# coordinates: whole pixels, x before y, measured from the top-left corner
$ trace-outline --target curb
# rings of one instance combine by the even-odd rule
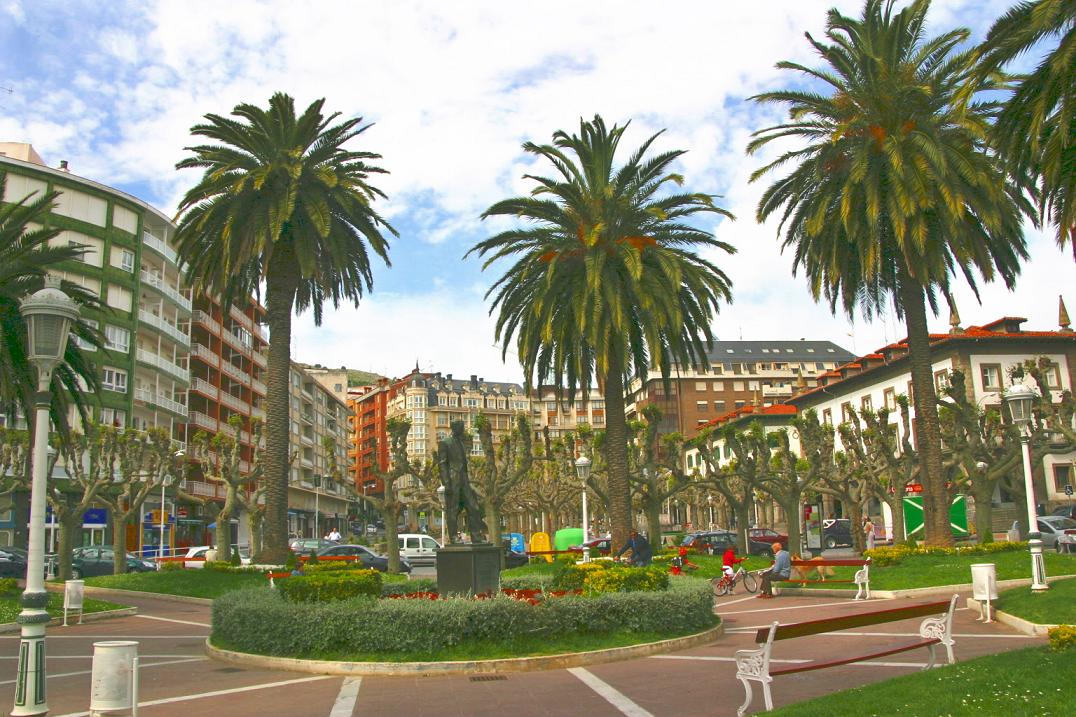
[[[81,623],[87,623],[119,617],[131,616],[137,614],[137,607],[127,607],[114,610],[102,611],[84,614]],[[0,625],[0,634],[20,633],[21,629],[21,625],[17,623],[5,623]],[[46,625],[48,627],[63,626],[63,618],[52,618]],[[72,627],[80,623],[70,623],[66,627]]]
[[[1058,627],[1058,625],[1034,623],[1024,619],[996,609],[991,609],[995,621],[1009,626],[1026,635],[1036,637],[1045,637],[1050,629]],[[971,598],[967,598],[967,608],[979,611],[982,615],[982,602]]]
[[[84,595],[110,595],[118,597],[124,597],[158,599],[162,601],[211,606],[213,599],[139,591],[84,585]],[[64,592],[64,583],[46,583],[46,589],[51,592]]]
[[[258,655],[216,648],[206,639],[206,652],[208,656],[228,663],[250,667],[318,674],[343,675],[404,675],[411,676],[457,674],[493,674],[558,669],[617,661],[659,653],[692,648],[712,642],[724,634],[724,621],[715,627],[697,634],[655,642],[588,652],[490,660],[432,662],[352,662],[300,659]]]
[[[871,598],[888,599],[903,598],[957,593],[970,591],[973,587],[971,582],[964,584],[960,584],[896,590],[871,590]],[[855,593],[855,589],[820,589],[798,588],[779,588],[783,594],[803,596],[838,597],[844,596],[853,597]],[[1031,578],[1018,578],[997,581],[996,585],[999,590],[1016,587],[1030,586],[1032,582]],[[1047,576],[1047,583],[1072,578],[1072,575]]]

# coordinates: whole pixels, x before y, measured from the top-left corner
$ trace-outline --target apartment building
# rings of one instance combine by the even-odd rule
[[[384,486],[377,471],[386,472],[390,466],[389,444],[387,431],[388,403],[407,387],[413,378],[428,378],[431,374],[423,374],[417,367],[408,374],[398,379],[380,378],[376,384],[349,388],[347,401],[350,425],[350,443],[348,455],[349,466],[352,482],[358,492],[373,495],[383,495]]]
[[[531,392],[531,424],[536,438],[541,436],[547,427],[551,438],[556,438],[566,433],[576,430],[580,425],[585,424],[597,430],[604,430],[606,421],[604,396],[599,389],[593,388],[588,392],[578,391],[570,402],[565,392],[558,392],[553,386],[541,386]]]
[[[289,455],[293,457],[290,467],[288,509],[289,532],[302,537],[320,537],[334,527],[346,535],[349,530],[348,518],[356,510],[354,485],[348,475],[348,453],[350,424],[347,404],[324,386],[300,364],[292,362],[289,385]],[[340,480],[334,479],[334,473],[339,474]]]
[[[675,367],[667,383],[658,371],[651,371],[645,381],[633,380],[627,389],[626,410],[629,419],[639,416],[646,405],[655,405],[662,411],[661,428],[662,433],[678,432],[689,438],[696,436],[700,427],[716,417],[754,403],[765,406],[790,398],[798,389],[816,387],[820,375],[854,359],[854,355],[830,341],[715,341],[708,354],[710,369],[704,371],[697,367]]]
[[[331,392],[340,400],[346,403],[348,399],[348,372],[346,366],[335,369],[326,367],[319,364],[300,364],[305,372],[315,379],[327,390]]]

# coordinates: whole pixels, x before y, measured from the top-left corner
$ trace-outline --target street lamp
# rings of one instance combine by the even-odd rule
[[[21,626],[21,638],[13,717],[47,714],[45,660],[45,626],[50,619],[46,609],[48,597],[44,584],[44,521],[51,379],[53,371],[64,355],[71,325],[80,316],[77,304],[60,289],[59,278],[47,277],[43,288],[21,302],[20,312],[26,321],[29,342],[27,359],[38,371],[38,390],[35,396],[35,425],[32,464],[31,502],[26,581],[21,601],[22,609],[17,619]]]
[[[1022,450],[1024,477],[1029,526],[1028,542],[1032,561],[1032,583],[1031,588],[1034,593],[1048,590],[1043,557],[1041,536],[1037,529],[1037,521],[1030,451],[1030,426],[1032,407],[1037,394],[1029,387],[1022,384],[1014,384],[1004,395],[1005,402],[1008,407],[1012,421],[1019,431]]]
[[[313,539],[318,539],[320,535],[319,523],[320,513],[319,505],[321,476],[313,476],[313,483],[315,490],[315,506],[314,529]]]
[[[441,543],[443,547],[446,543],[445,505],[445,489],[444,485],[440,485],[436,491],[441,508]]]
[[[591,466],[591,460],[584,455],[580,455],[576,460],[574,465],[576,473],[582,487],[582,518],[583,540],[583,562],[590,562],[590,557],[588,542],[589,538],[589,524],[587,500],[587,482],[590,474]]]

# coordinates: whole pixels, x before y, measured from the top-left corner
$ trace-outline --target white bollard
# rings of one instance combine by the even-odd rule
[[[996,571],[995,564],[988,563],[984,564],[971,564],[973,599],[980,602],[981,606],[985,603],[985,622],[992,622],[991,611],[991,601],[998,599],[996,580]],[[983,620],[983,611],[981,607],[979,620]]]
[[[63,625],[68,626],[68,613],[77,611],[79,618],[79,624],[82,624],[84,596],[84,581],[80,580],[69,580],[65,581]]]
[[[128,713],[133,717],[137,717],[138,695],[138,641],[106,641],[94,643],[94,651],[91,676],[90,717],[100,717]]]

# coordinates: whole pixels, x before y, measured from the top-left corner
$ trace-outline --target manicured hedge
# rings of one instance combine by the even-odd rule
[[[280,596],[293,603],[320,603],[346,600],[362,596],[380,596],[382,587],[380,574],[374,570],[336,570],[292,577],[279,581]]]
[[[872,564],[876,567],[892,566],[900,563],[907,557],[925,555],[986,555],[1005,552],[1024,551],[1028,550],[1026,542],[992,542],[981,544],[972,544],[949,547],[922,546],[916,547],[900,543],[890,546],[881,546],[872,550],[864,551],[863,556],[872,558]]]
[[[469,642],[493,642],[510,646],[515,637],[556,636],[575,633],[602,634],[624,631],[671,633],[705,629],[713,624],[712,590],[708,582],[691,578],[673,579],[669,590],[657,592],[606,593],[592,597],[572,596],[546,599],[535,605],[501,595],[486,599],[453,598],[442,600],[413,600],[357,598],[337,602],[296,604],[287,601],[275,590],[260,588],[231,592],[215,600],[213,607],[213,639],[234,650],[290,657],[403,652],[429,652]]]
[[[595,561],[587,563],[562,563],[558,565],[551,584],[554,590],[581,591],[586,595],[594,595],[613,592],[655,591],[667,589],[669,584],[669,574],[665,568],[659,566],[633,567],[610,561]]]

